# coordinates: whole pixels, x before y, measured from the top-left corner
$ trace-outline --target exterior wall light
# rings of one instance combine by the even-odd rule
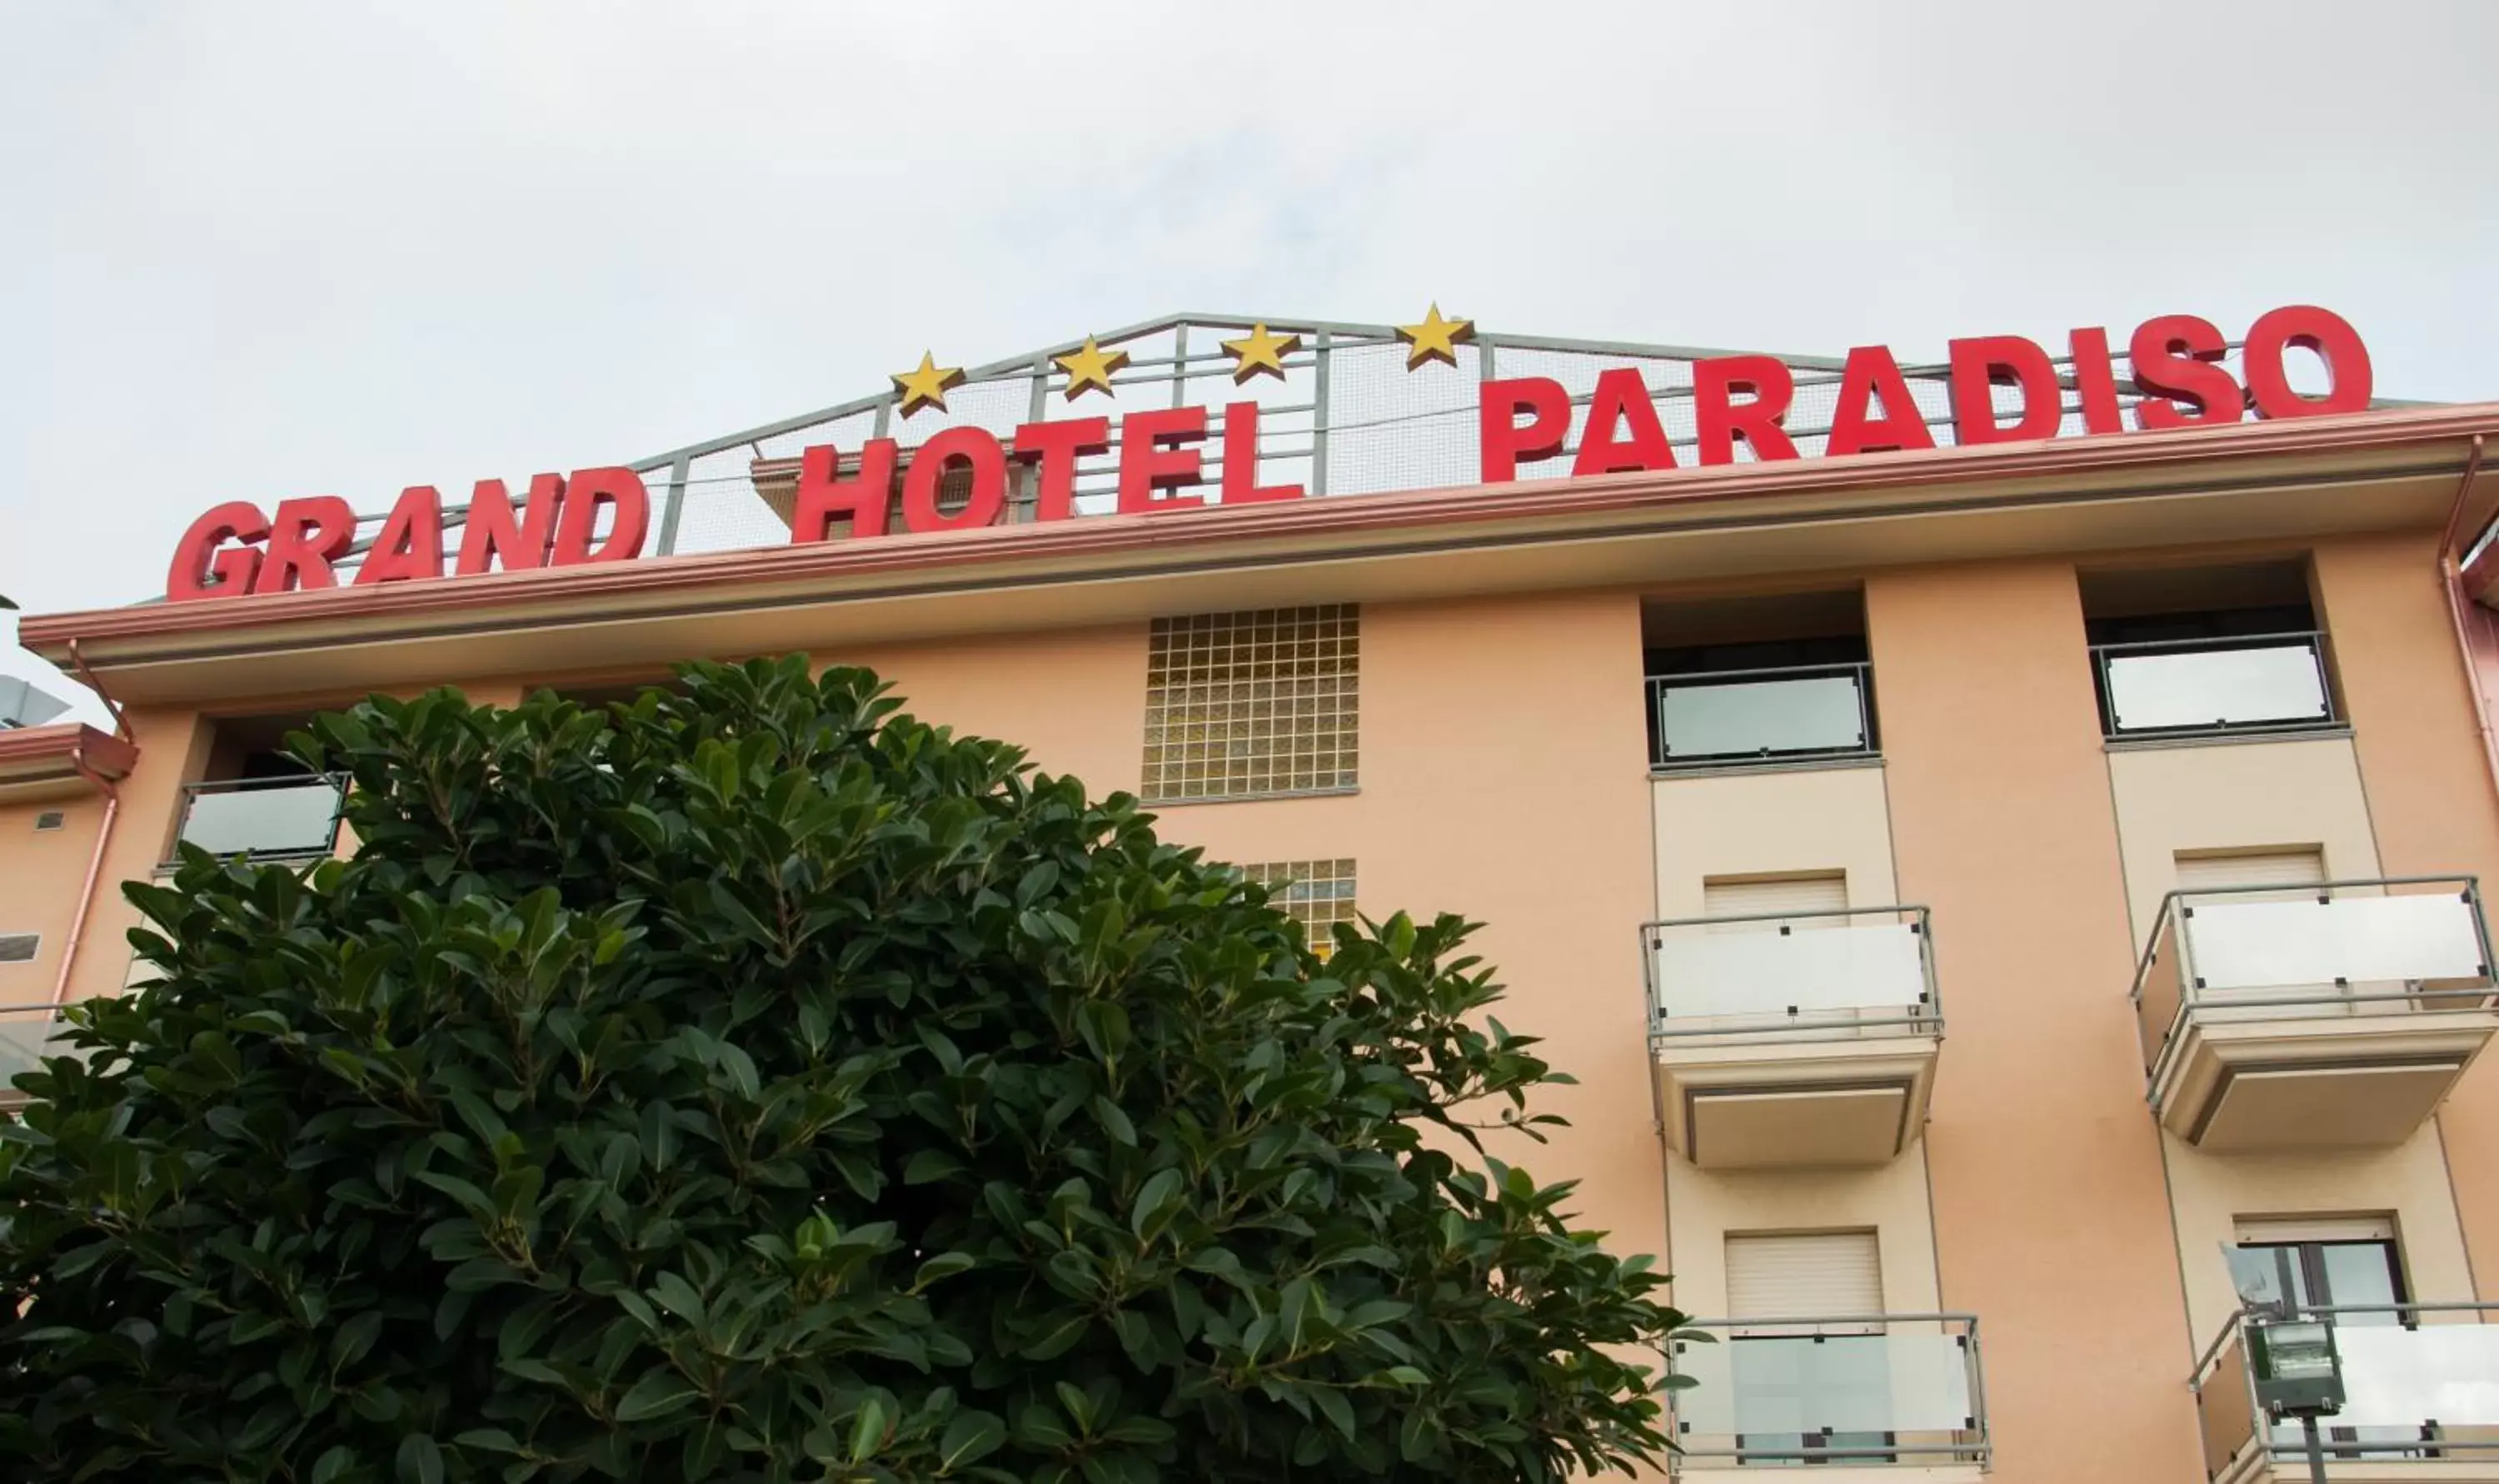
[[[2313,1418],[2339,1412],[2345,1399],[2345,1388],[2331,1324],[2316,1318],[2279,1318],[2255,1322],[2250,1331],[2250,1357],[2256,1379],[2256,1400],[2277,1423],[2287,1417]]]

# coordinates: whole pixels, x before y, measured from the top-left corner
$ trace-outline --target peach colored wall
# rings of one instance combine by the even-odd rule
[[[2186,1376],[2191,1357],[2158,1155],[2126,999],[2131,956],[2126,899],[2075,575],[2065,563],[2022,562],[1888,572],[1867,579],[1866,602],[1899,891],[1933,908],[1947,1035],[1926,1141],[1945,1305],[1979,1314],[2000,1476],[2019,1481],[2193,1478],[2199,1454]]]
[[[212,740],[212,726],[192,712],[131,710],[125,718],[142,757],[138,767],[119,785],[121,809],[104,857],[97,896],[91,905],[67,997],[81,999],[121,993],[129,980],[132,956],[125,934],[140,919],[121,893],[120,883],[148,880],[170,850],[178,828],[182,782],[199,777]]]
[[[1542,1108],[1573,1119],[1545,1148],[1506,1141],[1498,1147],[1542,1180],[1582,1179],[1576,1202],[1580,1225],[1609,1231],[1614,1251],[1662,1253],[1665,1239],[1658,1139],[1652,1130],[1638,927],[1650,912],[1652,864],[1638,600],[1630,595],[1583,594],[1425,605],[1365,605],[1361,640],[1361,789],[1353,795],[1177,806],[1160,810],[1163,833],[1236,862],[1347,856],[1356,860],[1358,907],[1367,914],[1458,912],[1486,924],[1474,942],[1509,989],[1498,1016],[1513,1030],[1545,1038],[1543,1052],[1580,1084],[1554,1089]]]
[[[2137,954],[2150,938],[2164,895],[2176,887],[2178,853],[2320,847],[2328,880],[2366,879],[2382,874],[2352,742],[2336,738],[2221,746],[2201,745],[2111,753],[2108,761]]]
[[[2382,863],[2389,875],[2476,873],[2486,895],[2499,890],[2499,807],[2483,758],[2466,667],[2457,651],[2436,558],[2437,532],[2425,531],[2342,540],[2319,546],[2314,557],[2315,577],[2351,721]],[[2499,1057],[2483,1055],[2460,1081],[2438,1116],[2481,1299],[2499,1297]]]
[[[2470,1276],[2437,1129],[2426,1124],[2402,1145],[2386,1149],[2322,1150],[2277,1156],[2206,1154],[2164,1133],[2181,1264],[2194,1334],[2199,1343],[2210,1343],[2238,1304],[2221,1248],[2234,1243],[2236,1221],[2243,1219],[2387,1215],[2392,1217],[2412,1294],[2424,1302],[2452,1302],[2470,1297]]]
[[[1851,907],[1884,906],[1898,903],[1883,773],[1880,767],[1859,766],[1665,778],[1653,784],[1657,916],[1665,919],[1703,915],[1705,885],[1711,878],[1842,871]],[[1938,1307],[1933,1241],[1923,1143],[1879,1169],[1787,1172],[1710,1172],[1664,1151],[1670,1246],[1677,1302],[1696,1314],[1725,1314],[1724,1243],[1727,1233],[1872,1228],[1877,1233],[1887,1310],[1923,1313]]]
[[[2329,878],[2353,880],[2382,874],[2353,744],[2341,739],[2182,747],[2114,753],[2108,758],[2138,951],[2151,932],[2162,895],[2176,887],[2175,855],[2182,851],[2318,846]],[[2231,1243],[2237,1218],[2387,1214],[2393,1216],[2415,1293],[2433,1300],[2470,1298],[2471,1282],[2438,1130],[2428,1125],[2393,1149],[2328,1151],[2273,1157],[2207,1154],[2166,1134],[2162,1138],[2179,1254],[2194,1337],[2208,1342],[2237,1305],[2220,1247]]]
[[[1873,1229],[1877,1242],[1884,1308],[1893,1313],[1931,1313],[1940,1307],[1924,1147],[1921,1143],[1896,1160],[1873,1168],[1797,1171],[1704,1171],[1669,1154],[1670,1220],[1676,1270],[1675,1297],[1679,1305],[1700,1317],[1721,1317],[1729,1312],[1724,1243],[1729,1235]]]
[[[1139,788],[1142,775],[1148,632],[1144,625],[1108,629],[815,653],[818,662],[866,665],[890,683],[911,715],[966,733],[1006,740],[1025,748],[1034,765],[1047,772],[1078,775],[1095,796]]]
[[[0,964],[0,1007],[47,1003],[52,998],[69,924],[74,916],[104,811],[103,796],[83,783],[75,791],[21,803],[0,804],[0,934],[30,932],[42,935],[36,958],[26,963]],[[34,823],[40,815],[55,812],[65,815],[61,829],[37,832]]]
[[[1662,920],[1703,915],[1705,887],[1710,878],[1843,871],[1850,907],[1889,906],[1898,903],[1882,769],[1861,766],[1664,779],[1652,788],[1656,829],[1657,915]]]

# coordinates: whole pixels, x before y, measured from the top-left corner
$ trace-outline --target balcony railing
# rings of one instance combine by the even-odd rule
[[[68,1029],[57,1005],[46,1001],[21,1004],[0,1005],[0,1102],[15,1101],[17,1096],[12,1084],[17,1075],[38,1069],[44,1057],[80,1054],[67,1046],[57,1044],[55,1039]]]
[[[2339,722],[2327,670],[2324,635],[2317,630],[2219,638],[2093,645],[2091,649],[2105,734],[2110,740],[2288,730],[2333,726]]]
[[[2487,1009],[2493,1001],[2492,954],[2477,884],[2472,877],[2416,877],[2336,882],[2306,887],[2258,887],[2171,892],[2164,898],[2136,978],[2133,994],[2149,1082],[2158,1090],[2189,1028],[2200,1020],[2283,1020]]]
[[[1768,1037],[1856,1035],[1887,1029],[1896,1034],[1939,1034],[1941,1011],[1931,949],[1928,909],[1918,906],[1889,906],[1818,913],[1754,915],[1663,920],[1642,925],[1651,1037],[1733,1041]]]
[[[1975,1316],[1934,1312],[1829,1318],[1695,1321],[1698,1328],[1721,1338],[1714,1343],[1677,1338],[1670,1342],[1670,1370],[1696,1384],[1668,1390],[1676,1472],[1748,1466],[1830,1465],[1835,1467],[1988,1465],[1990,1444]]]
[[[336,849],[343,798],[343,780],[328,775],[186,784],[179,840],[220,856],[247,853],[260,859],[312,858],[329,855]]]
[[[2315,1307],[2302,1312],[2332,1324],[2347,1394],[2341,1411],[2320,1421],[2320,1448],[2333,1463],[2367,1464],[2499,1462],[2499,1304]],[[2305,1478],[2306,1443],[2300,1426],[2268,1424],[2256,1401],[2246,1338],[2248,1314],[2236,1314],[2202,1356],[2192,1378],[2208,1479],[2237,1481],[2262,1477],[2269,1465]],[[2394,1476],[2373,1467],[2370,1477]]]
[[[1649,677],[1653,768],[1666,770],[1753,762],[1875,755],[1876,745],[1870,695],[1870,665],[1861,662]]]

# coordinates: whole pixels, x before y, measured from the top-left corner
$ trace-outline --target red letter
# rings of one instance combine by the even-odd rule
[[[2123,429],[2105,331],[2097,327],[2072,330],[2069,339],[2074,377],[2086,432],[2093,435],[2118,433]]]
[[[878,536],[886,533],[897,446],[892,438],[872,438],[862,447],[858,477],[847,480],[838,477],[840,459],[835,445],[818,445],[802,449],[800,475],[795,492],[792,543],[821,542],[828,538],[830,522],[838,514],[851,518],[851,536]]]
[[[2209,423],[2235,423],[2243,411],[2239,385],[2219,363],[2227,351],[2222,333],[2208,321],[2191,315],[2171,315],[2149,320],[2135,331],[2129,346],[2133,380],[2147,396],[2135,405],[2137,428],[2148,430]],[[2180,410],[2180,400],[2197,408],[2192,414]]]
[[[1572,469],[1573,476],[1674,468],[1675,460],[1643,377],[1637,369],[1619,368],[1600,372],[1591,400],[1589,415]],[[1628,438],[1617,438],[1617,424],[1628,424]]]
[[[1201,505],[1202,498],[1196,495],[1156,497],[1154,491],[1194,485],[1202,481],[1202,453],[1194,446],[1163,446],[1192,444],[1206,436],[1206,410],[1201,406],[1132,412],[1121,419],[1118,504],[1120,513],[1150,513]]]
[[[2261,316],[2247,334],[2244,349],[2244,374],[2259,417],[2274,419],[2365,410],[2371,401],[2373,378],[2369,356],[2354,328],[2339,316],[2319,306],[2297,306],[2276,308]],[[2329,378],[2329,390],[2320,398],[2302,397],[2289,386],[2283,363],[2285,349],[2290,345],[2309,350],[2323,360]]]
[[[994,436],[977,426],[957,426],[934,434],[916,449],[904,474],[903,513],[905,529],[917,533],[974,529],[995,524],[1005,506],[1006,463],[1004,452]],[[938,503],[939,487],[949,465],[959,461],[970,467],[971,488],[968,504],[951,519],[940,511]]]
[[[1951,340],[1949,348],[1956,442],[1960,445],[2054,438],[2062,422],[2061,394],[2051,359],[2043,348],[2025,338],[2008,336]],[[2022,396],[2021,417],[2009,427],[1997,424],[1992,389],[1998,384],[2019,386]]]
[[[176,601],[221,597],[239,597],[250,590],[263,556],[255,544],[267,538],[270,525],[258,506],[237,500],[218,505],[195,520],[182,537],[168,574],[166,597]]]
[[[1933,438],[1888,348],[1879,345],[1853,347],[1846,357],[1826,449],[1830,456],[1934,447]],[[1873,417],[1872,400],[1879,393],[1884,416]]]
[[[1224,411],[1220,503],[1228,505],[1302,499],[1305,492],[1300,484],[1258,487],[1257,423],[1259,408],[1254,401],[1229,403]]]
[[[358,586],[441,577],[443,556],[442,524],[439,496],[433,487],[419,486],[406,489],[369,549],[353,582]]]
[[[503,571],[543,567],[566,490],[561,476],[543,473],[533,478],[523,518],[516,526],[506,486],[500,478],[477,481],[465,516],[460,546],[455,565],[455,575],[483,574],[499,563]]]
[[[1111,420],[1106,417],[1071,417],[1059,422],[1027,423],[1015,431],[1015,457],[1030,462],[1039,472],[1033,488],[1032,519],[1039,521],[1062,521],[1076,513],[1076,461],[1089,455],[1111,452]]]
[[[1734,441],[1740,436],[1758,461],[1798,458],[1798,451],[1782,426],[1793,398],[1793,377],[1788,368],[1775,357],[1749,355],[1704,359],[1693,363],[1694,396],[1701,465],[1722,465],[1734,462]],[[1752,400],[1739,403],[1732,400],[1739,392]]]
[[[630,560],[638,555],[647,530],[648,501],[646,489],[636,472],[615,466],[576,470],[567,483],[550,564],[558,566]],[[614,513],[606,542],[595,551],[591,548],[601,506],[611,507]]]
[[[265,558],[251,590],[256,594],[282,593],[299,587],[305,590],[331,588],[338,584],[332,565],[345,556],[352,545],[358,522],[349,504],[335,496],[279,501],[274,516]]]
[[[1571,420],[1569,394],[1559,382],[1542,376],[1484,381],[1479,390],[1480,458],[1482,483],[1498,483],[1516,479],[1518,462],[1541,460],[1558,453],[1566,441]],[[1521,412],[1533,413],[1531,421],[1522,427],[1516,420]]]

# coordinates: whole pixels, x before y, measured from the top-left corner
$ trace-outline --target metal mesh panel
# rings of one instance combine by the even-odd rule
[[[691,459],[673,554],[692,554],[784,544],[791,538],[788,527],[758,494],[751,471],[756,455],[753,444],[744,443]]]
[[[1349,788],[1357,782],[1359,605],[1324,605],[1154,620],[1150,634],[1143,795],[1150,803],[1230,798]]]
[[[1261,863],[1240,867],[1247,879],[1270,890],[1272,903],[1300,924],[1314,952],[1323,959],[1333,953],[1332,926],[1338,923],[1354,924],[1357,920],[1355,902],[1355,861],[1348,858]]]
[[[857,454],[867,439],[875,436],[878,413],[871,409],[824,421],[757,440],[751,449],[755,457],[767,460],[796,459],[808,447],[830,443],[848,454]]]
[[[1481,372],[1479,352],[1473,346],[1459,346],[1455,367],[1430,363],[1410,372],[1405,369],[1406,345],[1375,342],[1331,349],[1327,491],[1330,495],[1461,486],[1477,481],[1479,456],[1477,403]]]

